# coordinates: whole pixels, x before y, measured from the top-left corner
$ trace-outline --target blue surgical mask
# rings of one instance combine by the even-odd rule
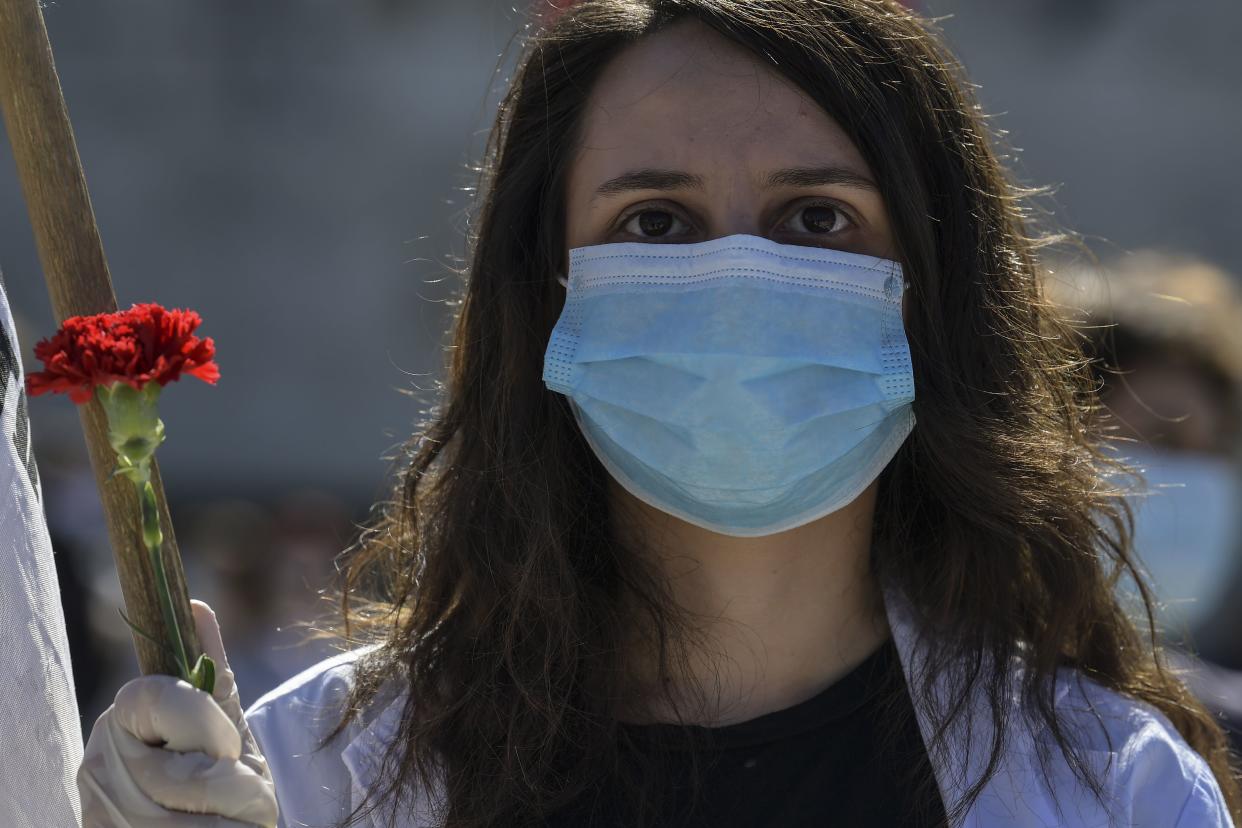
[[[546,348],[543,379],[548,388],[568,397],[579,428],[606,470],[636,498],[688,522],[729,536],[763,536],[800,526],[846,506],[877,478],[912,430],[914,385],[901,311],[904,282],[898,262],[814,247],[786,245],[751,235],[734,235],[696,244],[619,243],[572,249],[565,305]]]
[[[1135,520],[1134,547],[1161,603],[1160,624],[1174,634],[1200,626],[1223,598],[1242,551],[1242,522],[1239,518],[1242,490],[1237,465],[1224,458],[1174,451],[1157,451],[1144,446],[1128,446],[1124,452],[1129,463],[1142,469],[1148,488],[1130,498]]]

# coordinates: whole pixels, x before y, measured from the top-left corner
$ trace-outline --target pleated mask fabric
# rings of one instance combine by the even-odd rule
[[[901,266],[895,261],[822,248],[782,244],[755,235],[733,235],[694,244],[615,243],[571,249],[565,304],[546,349],[542,379],[549,389],[568,397],[579,428],[607,471],[636,498],[693,524],[730,536],[760,536],[795,528],[846,506],[875,480],[913,429],[914,382],[901,312],[904,284]]]

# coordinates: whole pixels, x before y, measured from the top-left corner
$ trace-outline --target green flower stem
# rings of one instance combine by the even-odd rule
[[[163,539],[157,502],[150,478],[150,462],[156,449],[165,439],[164,425],[158,417],[157,405],[160,389],[158,382],[149,382],[138,390],[121,381],[95,388],[95,392],[105,410],[109,425],[109,441],[117,455],[118,465],[112,476],[125,476],[134,483],[140,500],[143,540],[149,555],[155,579],[161,611],[170,641],[166,644],[172,652],[182,679],[199,689],[212,693],[214,686],[214,662],[205,655],[200,655],[193,668],[189,665],[165,571],[162,550]],[[155,640],[149,633],[138,628],[126,619],[131,628],[148,639]]]
[[[162,548],[163,537],[159,521],[158,507],[153,487],[148,478],[139,487],[143,521],[143,538],[150,556],[161,608],[166,628],[171,639],[171,645],[183,680],[194,683],[184,646],[171,596],[163,563]]]

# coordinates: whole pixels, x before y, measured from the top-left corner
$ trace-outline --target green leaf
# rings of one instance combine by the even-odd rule
[[[215,672],[214,661],[203,653],[197,660],[194,667],[191,671],[190,682],[193,686],[209,694],[213,693],[215,681]]]
[[[119,613],[125,622],[133,631],[157,646],[165,650],[175,658],[176,654],[174,648],[145,631],[129,620],[123,610],[118,609]]]

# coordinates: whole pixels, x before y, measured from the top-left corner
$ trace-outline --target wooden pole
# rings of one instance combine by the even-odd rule
[[[116,299],[38,0],[0,0],[0,102],[54,312],[58,321],[73,316],[117,311]],[[99,401],[78,405],[95,479],[98,485],[128,618],[138,627],[168,641],[158,601],[154,577],[142,539],[139,501],[134,486],[127,478],[108,479],[117,462],[108,440],[106,416]],[[163,548],[165,567],[190,665],[201,652],[196,635],[186,585],[157,465],[152,459],[152,482],[156,493],[164,537]],[[133,637],[142,673],[179,674],[172,655],[139,635]]]

